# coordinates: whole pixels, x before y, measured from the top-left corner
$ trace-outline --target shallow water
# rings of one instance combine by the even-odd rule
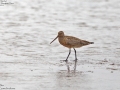
[[[82,89],[83,90],[119,90],[120,77],[120,37],[119,33],[120,33],[120,0],[49,0],[37,0],[33,1],[31,0],[19,1],[11,0],[6,1],[14,4],[4,5],[0,5],[0,67],[0,89],[5,87],[10,88],[10,87],[14,90],[44,90],[42,89],[51,90],[67,90],[65,89],[74,90],[72,89],[78,90]],[[76,36],[82,39],[90,41],[94,41],[95,44],[76,49],[77,52],[78,61],[75,66],[74,57],[74,52],[73,49],[67,64],[61,61],[65,59],[68,53],[68,49],[60,45],[58,41],[54,41],[51,45],[49,44],[57,35],[60,30],[64,31],[66,35]],[[76,70],[73,69],[76,65]],[[69,66],[70,71],[67,70]]]

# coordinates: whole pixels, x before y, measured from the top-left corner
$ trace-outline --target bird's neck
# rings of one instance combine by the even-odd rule
[[[64,36],[60,36],[59,38],[58,36],[58,39],[60,43],[60,44],[64,43]]]

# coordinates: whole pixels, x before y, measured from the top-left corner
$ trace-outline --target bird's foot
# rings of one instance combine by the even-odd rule
[[[78,59],[77,58],[74,60],[73,61],[77,62]]]
[[[61,60],[59,61],[68,62],[68,60],[67,60]]]

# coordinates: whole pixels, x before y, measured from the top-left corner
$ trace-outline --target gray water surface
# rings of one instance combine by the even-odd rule
[[[14,4],[0,5],[0,88],[12,88],[12,90],[72,90],[120,90],[120,56],[120,0],[33,0],[22,0],[18,1],[14,0],[6,0]],[[76,49],[77,53],[78,60],[75,66],[74,57],[74,50],[72,50],[68,63],[60,61],[63,60],[67,57],[69,49],[66,48],[59,44],[58,40],[54,41],[51,45],[50,43],[57,35],[57,34],[61,29],[67,35],[74,36],[84,40],[93,41],[95,44]],[[76,65],[76,70],[73,69]],[[68,73],[68,66],[70,70]]]

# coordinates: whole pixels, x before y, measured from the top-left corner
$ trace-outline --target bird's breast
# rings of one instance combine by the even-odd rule
[[[66,47],[71,48],[71,45],[68,45],[67,42],[67,38],[63,37],[59,37],[58,39],[60,44]]]

